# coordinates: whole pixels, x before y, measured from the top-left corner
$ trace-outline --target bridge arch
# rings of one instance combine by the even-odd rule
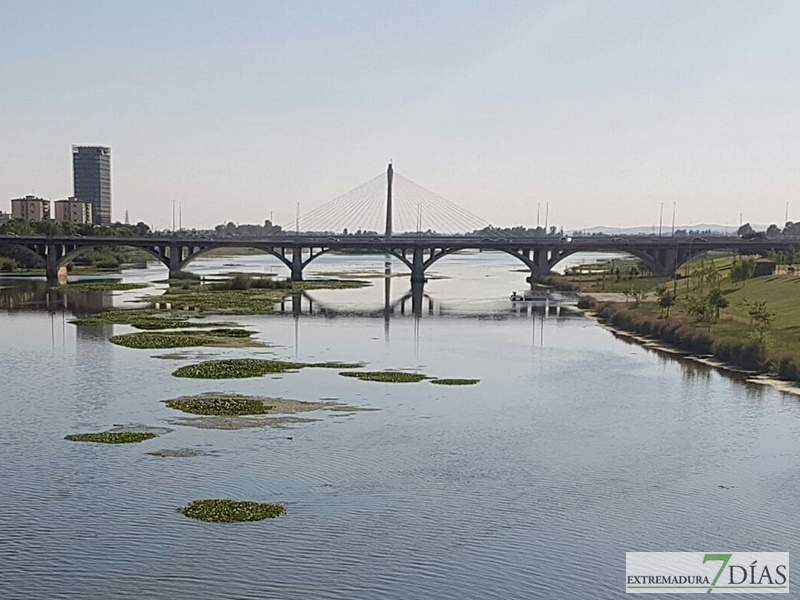
[[[29,257],[31,259],[31,263],[40,264],[46,264],[46,254],[43,254],[43,251],[37,251],[37,248],[33,248],[26,244],[2,241],[0,244],[0,250],[9,251],[14,250],[25,256]]]
[[[641,260],[650,271],[657,275],[662,274],[665,268],[672,267],[668,265],[663,265],[652,255],[646,252],[632,248],[628,249],[616,249],[618,248],[606,249],[599,248],[595,250],[588,251],[584,249],[567,250],[559,252],[552,258],[548,262],[548,271],[554,270],[557,265],[567,258],[576,254],[616,253],[629,255],[633,257]]]
[[[286,266],[291,269],[292,267],[292,261],[274,250],[273,248],[258,245],[243,246],[237,246],[237,248],[245,249],[258,250],[258,251],[276,258]],[[189,255],[179,263],[179,270],[182,270],[197,258],[201,257],[211,251],[211,250],[220,249],[216,247],[210,247],[206,248],[200,248],[195,251],[191,251]]]
[[[772,253],[772,251],[760,248],[754,248],[745,252],[740,250],[731,250],[730,248],[710,249],[704,248],[697,251],[688,252],[684,254],[680,255],[675,269],[676,271],[701,255],[711,252],[726,250],[737,256],[759,256],[767,259]]]
[[[95,245],[84,245],[68,251],[56,261],[56,268],[67,267],[75,258],[88,251],[109,247],[101,244]],[[169,268],[169,258],[162,255],[152,248],[144,246],[134,245],[130,246],[120,245],[113,245],[114,249],[123,248],[129,248],[144,251]]]
[[[346,254],[348,249],[346,248],[341,249],[337,248],[322,248],[315,252],[311,251],[310,256],[302,261],[301,268],[303,269],[316,259],[335,250],[340,250]],[[381,250],[379,255],[389,255],[401,261],[404,265],[413,270],[413,263],[404,256],[402,252],[394,249],[388,249],[386,250]],[[292,263],[289,261],[288,266],[292,267]],[[376,256],[379,254],[375,254],[372,256]]]
[[[536,268],[535,263],[529,258],[517,251],[500,247],[495,248],[485,248],[485,250],[492,251],[498,251],[513,257],[524,263],[533,272]],[[441,259],[464,250],[468,250],[470,248],[449,248],[447,249],[443,249],[440,253],[435,254],[423,263],[425,271],[426,270]]]
[[[237,246],[237,248],[246,248],[259,251],[276,258],[291,271],[291,278],[296,281],[302,281],[302,271],[311,263],[318,258],[331,252],[334,248],[323,247],[319,248],[301,248],[296,250],[301,259],[295,259],[294,248],[282,248],[282,250],[289,250],[289,252],[280,252],[271,246],[263,246],[254,244],[245,246]],[[200,248],[196,250],[190,250],[190,254],[179,263],[179,270],[186,268],[193,260],[206,254],[216,248]],[[412,263],[399,251],[393,249],[380,252],[392,256],[400,261],[412,270]],[[308,257],[303,257],[303,250],[309,251]],[[169,265],[169,258],[164,261]]]

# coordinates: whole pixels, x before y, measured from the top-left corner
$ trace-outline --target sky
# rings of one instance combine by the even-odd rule
[[[181,1],[0,1],[0,210],[10,210],[5,200],[31,194],[59,200],[72,194],[71,144],[111,146],[113,216],[170,228],[173,201],[180,202],[184,227],[209,227],[221,222],[260,223],[271,216],[281,225],[294,221],[297,202],[308,212],[382,172],[390,159],[399,173],[496,225],[535,224],[537,206],[548,204],[550,223],[570,228],[657,224],[663,202],[666,222],[675,207],[678,224],[758,222],[782,222],[789,202],[789,220],[800,220],[800,2],[767,0],[441,1]]]

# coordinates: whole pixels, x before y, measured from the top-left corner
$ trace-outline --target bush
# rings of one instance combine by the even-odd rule
[[[249,276],[242,274],[238,274],[231,278],[230,283],[230,290],[245,290],[250,289],[251,285],[251,279]]]
[[[269,277],[253,276],[243,273],[239,273],[226,280],[211,284],[210,289],[217,291],[227,291],[232,290],[243,291],[251,289],[288,289],[292,288],[292,283],[289,279],[277,280]]]
[[[579,285],[562,279],[554,276],[543,278],[542,282],[543,284],[551,287],[558,291],[579,291],[580,287]]]
[[[112,257],[108,257],[98,261],[95,265],[97,268],[104,269],[114,269],[119,268],[120,263],[117,259]]]
[[[764,369],[766,360],[765,351],[762,345],[754,342],[748,342],[740,345],[734,355],[732,360],[736,365],[749,370],[758,371]]]
[[[170,273],[169,280],[183,280],[200,281],[201,279],[200,275],[187,271],[178,271]]]
[[[591,309],[595,307],[596,303],[595,299],[590,296],[581,296],[578,301],[577,307],[581,309]]]
[[[790,381],[800,381],[800,357],[788,354],[781,356],[777,361],[776,370],[779,378]]]

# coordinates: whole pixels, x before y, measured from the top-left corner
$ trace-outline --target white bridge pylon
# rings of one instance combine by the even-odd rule
[[[366,232],[381,236],[389,236],[400,233],[414,233],[465,234],[488,227],[489,222],[410,180],[394,170],[391,163],[387,170],[348,192],[310,211],[284,227],[288,231],[337,235],[348,233]]]

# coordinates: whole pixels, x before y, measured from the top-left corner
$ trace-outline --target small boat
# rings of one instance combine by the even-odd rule
[[[550,288],[538,286],[533,289],[525,290],[520,294],[515,291],[511,293],[510,299],[512,302],[523,301],[530,301],[545,300],[551,298],[551,292]]]

